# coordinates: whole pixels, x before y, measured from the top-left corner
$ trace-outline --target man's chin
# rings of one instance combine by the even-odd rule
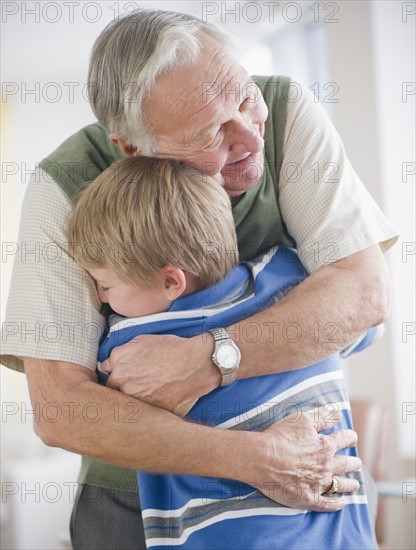
[[[246,159],[233,165],[229,165],[227,171],[227,167],[221,172],[222,180],[222,184],[227,193],[232,197],[240,196],[250,189],[256,186],[262,175],[264,167],[263,155],[261,153],[254,156],[252,155]]]
[[[231,197],[236,197],[241,195],[245,193],[250,189],[254,188],[260,180],[262,172],[258,172],[255,177],[244,177],[246,178],[237,177],[237,178],[225,175],[222,179],[222,185],[225,190],[229,195]]]
[[[255,186],[257,182],[252,184],[252,182],[248,185],[244,185],[241,183],[229,185],[225,184],[223,184],[224,189],[230,197],[237,197],[242,195],[248,191],[250,189]]]

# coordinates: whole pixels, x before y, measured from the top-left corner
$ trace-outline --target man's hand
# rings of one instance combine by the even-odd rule
[[[125,394],[172,412],[179,416],[184,416],[192,407],[198,398],[219,386],[221,381],[219,371],[213,364],[211,358],[213,347],[212,335],[206,334],[196,337],[187,339],[169,335],[143,335],[113,350],[109,359],[101,363],[101,369],[110,374],[107,386],[114,389],[118,389]]]
[[[322,410],[299,415],[288,416],[273,425],[264,434],[270,437],[270,459],[268,463],[269,471],[266,475],[268,480],[276,479],[276,482],[251,483],[272,500],[293,508],[305,509],[313,511],[338,511],[345,505],[341,494],[356,492],[359,488],[359,481],[341,476],[359,470],[362,462],[356,457],[335,454],[338,450],[356,445],[357,435],[351,430],[338,430],[326,436],[317,432],[332,428],[339,422],[342,415],[329,413]],[[334,474],[339,482],[339,491],[331,497],[323,494],[331,488]]]

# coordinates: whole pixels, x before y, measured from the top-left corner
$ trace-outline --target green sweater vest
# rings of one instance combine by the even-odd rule
[[[288,234],[278,208],[278,180],[283,157],[283,146],[287,112],[287,96],[290,79],[286,77],[263,77],[255,76],[254,80],[262,91],[269,113],[265,128],[265,162],[263,175],[255,187],[247,191],[243,198],[233,208],[233,214],[238,237],[239,252],[241,261],[250,260],[277,244],[294,245],[294,241]],[[96,122],[84,128],[69,138],[40,163],[40,167],[59,185],[72,201],[83,186],[94,179],[115,161],[124,157],[120,149],[111,143],[104,128]],[[138,489],[135,471],[123,468],[83,456],[79,482],[98,486],[134,492]]]

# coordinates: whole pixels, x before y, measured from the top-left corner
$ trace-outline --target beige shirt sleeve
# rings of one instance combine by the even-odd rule
[[[99,311],[100,304],[92,278],[71,259],[65,232],[66,221],[73,204],[56,183],[44,171],[36,170],[29,183],[23,203],[17,251],[15,255],[11,286],[7,306],[5,320],[2,327],[2,348],[1,363],[16,370],[23,370],[23,364],[20,358],[25,357],[71,362],[95,370],[99,340],[104,326],[104,319]]]
[[[289,103],[288,115],[285,132],[284,156],[279,181],[279,205],[289,233],[295,239],[301,260],[310,273],[317,271],[321,266],[333,262],[380,243],[383,250],[387,249],[397,241],[398,235],[367,190],[355,172],[346,156],[340,137],[321,105],[314,102],[314,96],[308,88],[298,83],[293,83],[293,101]]]

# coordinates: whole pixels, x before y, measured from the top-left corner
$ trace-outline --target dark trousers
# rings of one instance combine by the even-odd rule
[[[138,494],[88,485],[79,485],[71,517],[70,526],[71,543],[74,550],[146,550],[146,547]]]

